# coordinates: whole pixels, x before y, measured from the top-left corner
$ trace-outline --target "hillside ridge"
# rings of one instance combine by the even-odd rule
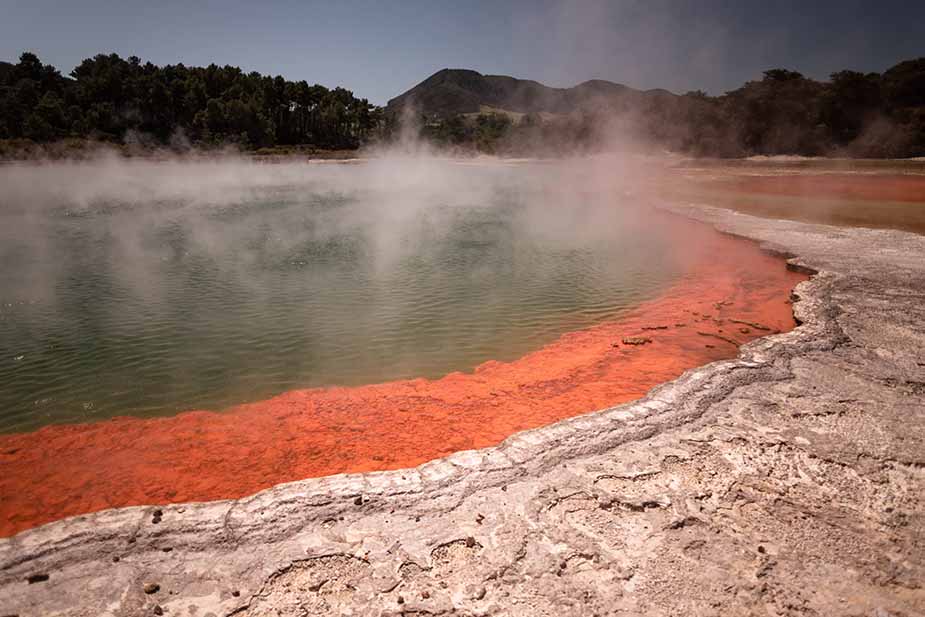
[[[506,75],[483,74],[475,70],[443,68],[403,93],[389,100],[386,109],[396,113],[410,104],[415,110],[428,115],[447,116],[480,112],[484,106],[520,113],[549,113],[564,114],[592,106],[599,102],[611,103],[624,98],[644,99],[654,97],[677,96],[665,90],[659,89],[643,91],[622,84],[600,79],[590,79],[568,88],[548,86],[535,80],[521,79]]]

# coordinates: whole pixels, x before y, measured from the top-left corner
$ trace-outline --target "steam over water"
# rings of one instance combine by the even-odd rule
[[[358,384],[468,370],[487,360],[512,360],[566,332],[601,321],[655,295],[680,272],[669,238],[647,224],[632,200],[582,177],[581,167],[558,164],[481,165],[408,159],[352,164],[261,164],[249,162],[111,162],[0,167],[0,431],[25,431],[53,422],[90,421],[118,415],[161,416],[189,409],[219,409],[301,387]]]

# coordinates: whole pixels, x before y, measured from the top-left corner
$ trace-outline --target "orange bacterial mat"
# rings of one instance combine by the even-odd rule
[[[494,445],[514,433],[639,398],[654,386],[673,379],[689,368],[737,355],[737,344],[795,326],[788,298],[792,287],[807,276],[788,271],[782,260],[764,253],[754,243],[724,235],[697,223],[675,221],[684,243],[685,273],[662,295],[615,320],[564,335],[552,343],[512,362],[486,362],[470,373],[453,373],[436,380],[415,379],[363,386],[292,390],[267,400],[242,405],[220,412],[192,411],[169,417],[150,419],[122,417],[90,424],[47,426],[31,433],[0,435],[0,537],[65,517],[114,507],[243,497],[279,483],[324,475],[410,467],[457,451]],[[640,345],[623,344],[626,337],[644,337],[651,341]]]

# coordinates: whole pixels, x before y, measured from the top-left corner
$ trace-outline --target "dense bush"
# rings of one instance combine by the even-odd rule
[[[340,87],[332,89],[243,71],[231,66],[186,67],[182,64],[160,67],[132,56],[126,60],[115,54],[99,55],[85,60],[66,77],[31,53],[23,53],[17,64],[0,63],[0,138],[23,138],[39,142],[56,141],[73,136],[122,142],[136,141],[179,145],[188,141],[205,144],[236,143],[246,147],[305,144],[329,148],[355,148],[378,125],[380,109]]]
[[[584,96],[567,112],[558,108],[547,113],[512,113],[503,109],[477,114],[421,113],[415,129],[421,137],[458,151],[532,155],[558,155],[631,144],[701,156],[724,157],[779,154],[890,157],[925,156],[925,58],[902,62],[881,74],[843,71],[832,74],[829,82],[819,82],[782,68],[766,71],[762,78],[716,98],[697,91],[678,96],[664,91],[641,92],[606,82],[588,82],[576,88]],[[374,135],[408,135],[400,126],[403,110],[384,111],[340,87],[332,89],[243,71],[231,66],[186,67],[182,64],[161,66],[111,54],[86,59],[66,77],[31,53],[23,53],[17,64],[0,62],[0,138],[12,143],[55,143],[82,137],[128,145],[214,145],[234,143],[250,149],[283,147],[354,148]],[[479,109],[479,80],[469,91],[459,87],[447,90],[444,97],[468,95]],[[536,98],[540,83],[524,82],[531,86],[517,91],[520,104]],[[442,71],[415,88],[421,89],[437,76],[479,75],[473,71]]]
[[[864,157],[902,157],[925,156],[925,58],[900,63],[883,74],[843,71],[832,74],[829,82],[818,82],[793,71],[778,69],[766,71],[762,78],[720,96],[711,97],[698,90],[679,96],[657,91],[643,92],[629,90],[615,95],[589,98],[569,113],[549,114],[515,114],[516,118],[494,114],[442,116],[424,116],[422,124],[425,137],[454,147],[504,153],[558,154],[627,145],[649,147],[700,156],[736,157],[755,155],[830,155]]]

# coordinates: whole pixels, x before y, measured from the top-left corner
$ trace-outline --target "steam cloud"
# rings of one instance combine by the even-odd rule
[[[18,356],[52,362],[59,351],[24,344],[23,332],[33,329],[38,342],[49,322],[60,332],[101,332],[117,344],[148,328],[170,337],[222,336],[251,331],[255,348],[236,352],[254,354],[248,362],[274,362],[279,349],[322,344],[320,336],[359,340],[384,316],[404,329],[420,318],[418,302],[445,303],[445,298],[418,299],[413,291],[395,287],[415,284],[409,270],[429,278],[427,289],[460,287],[453,277],[471,277],[480,293],[464,300],[473,310],[487,306],[504,313],[510,291],[497,284],[499,262],[511,268],[538,257],[533,247],[543,246],[541,258],[566,260],[599,253],[611,260],[593,267],[605,270],[615,264],[642,272],[650,262],[662,260],[668,273],[674,254],[644,233],[625,233],[635,246],[614,244],[615,230],[645,225],[637,192],[645,165],[626,157],[590,157],[578,160],[542,161],[457,160],[440,158],[410,138],[401,146],[359,163],[269,162],[232,156],[138,159],[104,156],[88,161],[0,165],[0,249],[6,284],[0,294],[7,321],[0,325],[0,345]],[[319,290],[311,318],[325,322],[320,335],[310,322],[299,332],[272,331],[263,341],[256,320],[300,310],[280,287],[293,283]],[[530,267],[528,284],[540,298],[562,298],[562,270]],[[215,360],[205,356],[189,360],[138,358],[139,370],[170,372],[179,383],[193,365],[204,366]],[[204,280],[213,288],[232,289],[248,306],[196,306],[194,289]],[[326,289],[343,289],[351,298],[338,300],[368,307],[369,323],[362,316],[347,324]],[[313,361],[308,350],[303,360],[283,368],[278,388],[294,387]],[[466,268],[441,269],[460,240],[460,225],[470,246]],[[467,325],[473,348],[498,324],[474,322]],[[480,253],[495,251],[500,244],[514,252],[509,260],[479,260]],[[259,373],[228,376],[255,390]],[[61,399],[69,386],[65,381],[41,389]],[[436,337],[433,350],[421,350],[421,358],[446,354]],[[248,399],[230,384],[228,404]],[[191,394],[182,394],[181,410],[197,406]],[[111,352],[71,349],[72,363],[84,354]],[[396,361],[383,356],[381,364],[401,373]],[[430,319],[459,310],[431,309]],[[209,318],[222,311],[222,331]],[[543,326],[553,332],[562,327],[553,320]],[[454,323],[438,323],[435,330],[456,328]],[[498,208],[510,224],[498,226]],[[563,298],[563,317],[573,301]],[[408,376],[420,374],[419,366],[408,368]],[[0,375],[0,386],[16,374]],[[518,315],[505,314],[502,319],[518,321]]]

